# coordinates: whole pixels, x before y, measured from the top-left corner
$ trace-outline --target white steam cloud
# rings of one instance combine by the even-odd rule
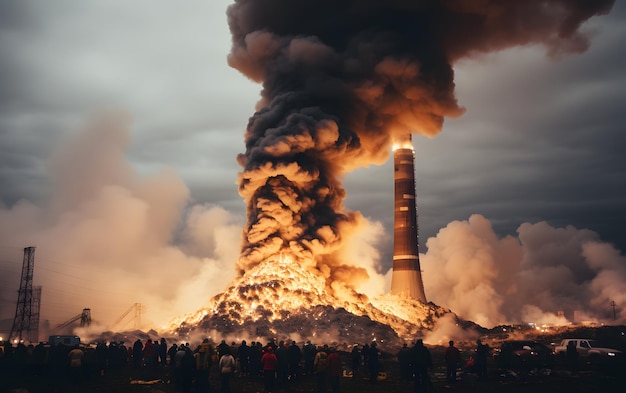
[[[525,223],[519,226],[517,238],[510,236],[499,238],[494,233],[490,222],[482,215],[473,215],[466,221],[452,221],[435,236],[427,241],[428,252],[422,255],[425,290],[429,299],[435,303],[449,308],[462,317],[488,327],[503,324],[520,322],[562,325],[570,322],[625,323],[626,317],[618,312],[614,320],[611,302],[615,302],[615,307],[618,311],[626,307],[626,258],[610,244],[602,242],[594,232],[569,226],[565,228],[554,228],[544,221],[535,224]]]
[[[234,265],[238,255],[243,217],[235,217],[218,206],[190,205],[189,190],[173,170],[167,169],[150,176],[139,176],[124,156],[130,142],[130,119],[125,113],[105,114],[92,120],[86,129],[68,136],[50,162],[49,173],[53,190],[49,204],[40,207],[24,200],[9,208],[0,206],[0,231],[2,262],[12,261],[18,282],[22,264],[21,252],[24,247],[36,246],[34,285],[42,285],[41,319],[50,321],[51,327],[81,312],[83,308],[91,308],[92,319],[101,327],[109,327],[127,309],[135,303],[143,305],[142,325],[161,327],[177,314],[192,312],[206,305],[209,297],[224,289],[235,275]],[[13,297],[8,291],[2,297]],[[134,320],[125,328],[133,328]]]

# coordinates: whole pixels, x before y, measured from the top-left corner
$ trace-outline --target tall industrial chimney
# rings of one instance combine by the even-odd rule
[[[394,240],[393,267],[391,289],[390,293],[427,303],[420,269],[416,198],[414,162],[414,153],[411,136],[410,134],[395,142],[393,151],[394,159],[394,180],[395,184],[394,221]]]

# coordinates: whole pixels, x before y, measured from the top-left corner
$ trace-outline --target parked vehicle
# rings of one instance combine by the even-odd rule
[[[49,345],[54,347],[58,345],[58,344],[62,344],[66,346],[72,347],[76,345],[80,345],[80,339],[78,336],[62,335],[56,335],[52,336],[49,336],[49,340],[48,341]]]
[[[554,368],[555,362],[555,357],[551,348],[539,342],[530,340],[512,340],[503,342],[499,349],[494,354],[494,361],[499,368],[506,369],[511,369],[521,371],[527,371],[537,369],[550,369]]]
[[[570,338],[566,339],[563,339],[560,344],[554,350],[555,354],[565,357],[569,342],[574,341],[578,353],[581,359],[585,359],[591,363],[618,362],[622,362],[624,358],[622,351],[615,349],[605,347],[599,342],[592,339]]]

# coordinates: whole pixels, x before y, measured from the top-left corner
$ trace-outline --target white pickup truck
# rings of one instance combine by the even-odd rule
[[[615,349],[603,347],[598,341],[590,339],[569,338],[561,341],[560,345],[556,346],[554,350],[555,354],[562,356],[566,355],[568,343],[574,341],[578,353],[581,358],[587,358],[590,362],[613,361],[621,361],[623,355],[621,351]]]

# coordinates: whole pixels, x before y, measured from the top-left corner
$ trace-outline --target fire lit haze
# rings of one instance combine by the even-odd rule
[[[260,92],[229,135],[236,133],[234,154],[224,157],[219,150],[231,151],[218,131],[183,152],[164,147],[178,132],[165,133],[157,154],[141,145],[148,137],[134,129],[142,120],[131,109],[109,111],[98,105],[86,122],[73,122],[38,168],[46,180],[46,197],[31,200],[26,194],[0,203],[0,267],[2,274],[2,319],[11,319],[24,247],[36,246],[34,285],[42,285],[42,332],[90,307],[94,320],[89,333],[132,328],[115,322],[131,305],[142,303],[141,330],[189,332],[195,328],[235,335],[240,327],[264,337],[289,330],[300,337],[345,337],[347,330],[363,338],[371,328],[383,337],[414,336],[422,330],[454,329],[462,319],[487,327],[503,324],[529,322],[562,325],[582,321],[626,323],[626,313],[613,314],[610,303],[618,310],[626,308],[626,258],[623,251],[593,230],[549,223],[539,215],[518,216],[513,206],[499,214],[521,217],[510,234],[497,229],[501,218],[477,203],[469,213],[440,220],[426,238],[422,234],[420,261],[428,304],[389,295],[392,234],[386,218],[376,216],[385,206],[365,203],[354,209],[351,201],[385,189],[386,217],[393,217],[393,168],[381,179],[369,179],[371,188],[349,187],[351,175],[387,166],[394,141],[412,133],[416,149],[418,214],[433,217],[421,199],[420,144],[438,139],[448,124],[470,115],[472,103],[457,97],[455,69],[489,60],[490,55],[522,48],[540,48],[557,69],[561,60],[578,57],[594,46],[594,35],[584,28],[587,22],[606,17],[613,7],[613,0],[439,1],[235,0],[223,15],[231,46],[220,60],[248,78]],[[180,163],[197,154],[211,170],[192,168],[187,172],[167,163],[168,157],[180,155]],[[187,109],[211,118],[217,110],[196,97],[173,118],[184,118]],[[237,203],[217,196],[220,180],[240,193]],[[449,194],[476,192],[471,179],[462,179]],[[155,107],[141,116],[166,116],[170,108]],[[199,176],[207,198],[186,180]],[[457,151],[445,151],[452,161],[473,145],[469,143]],[[449,185],[450,177],[441,176],[430,182]],[[236,170],[224,169],[228,159],[239,165]],[[151,156],[152,166],[135,158]]]

